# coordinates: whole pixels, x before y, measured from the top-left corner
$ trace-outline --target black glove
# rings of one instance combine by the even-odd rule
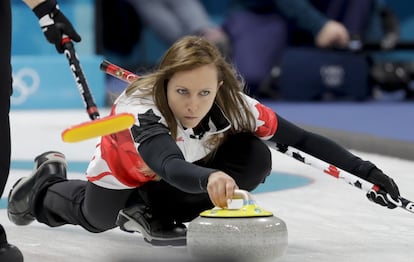
[[[76,42],[80,42],[81,38],[77,32],[74,29],[71,23],[59,9],[56,0],[48,0],[36,6],[33,11],[39,19],[39,23],[48,41],[49,42],[55,45],[56,48],[59,53],[63,53],[64,49],[62,43],[62,37],[64,34]]]
[[[381,189],[377,192],[373,190],[367,193],[368,199],[376,203],[391,209],[398,207],[392,202],[398,203],[398,199],[400,195],[398,187],[393,179],[384,174],[381,170],[375,167],[367,174],[366,180],[378,186]],[[387,194],[392,198],[390,200]]]

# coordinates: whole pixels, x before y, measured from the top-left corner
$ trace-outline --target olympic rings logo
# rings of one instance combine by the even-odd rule
[[[40,77],[38,73],[34,69],[30,68],[23,68],[19,70],[18,69],[17,73],[13,74],[13,94],[11,98],[11,104],[20,105],[24,103],[28,98],[31,95],[36,92],[39,87],[40,81]]]
[[[343,84],[345,76],[345,71],[342,65],[326,65],[326,66],[322,66],[320,69],[320,74],[323,82],[326,86],[330,88],[334,88],[338,87]]]

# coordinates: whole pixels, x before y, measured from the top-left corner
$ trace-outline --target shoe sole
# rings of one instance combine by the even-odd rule
[[[55,151],[48,151],[50,152],[46,152],[39,156],[35,158],[35,164],[38,159],[39,158],[44,155],[49,155],[46,161],[42,162],[42,164],[36,167],[36,165],[33,170],[38,170],[44,166],[45,164],[52,163],[56,163],[58,162],[64,164],[67,169],[67,162],[65,157],[62,153]],[[34,175],[37,172],[33,172]]]
[[[21,212],[10,212],[8,208],[7,213],[8,217],[10,221],[11,221],[17,225],[27,225],[34,221],[35,220],[34,217],[31,221],[27,221],[27,223],[16,223],[17,220],[16,219],[12,219],[11,216],[22,217],[29,215],[31,216],[29,211]],[[26,180],[27,180],[31,177],[23,177],[18,180],[15,183],[10,191],[8,196],[8,200],[10,200],[12,198],[13,192],[16,192]]]
[[[132,233],[134,232],[138,232],[142,234],[143,236],[145,241],[151,244],[159,246],[166,246],[170,245],[177,246],[185,245],[186,241],[186,237],[163,238],[155,237],[154,237],[147,233],[145,229],[131,217],[125,213],[121,210],[118,215],[117,221],[116,224],[119,225],[120,229],[124,231]]]

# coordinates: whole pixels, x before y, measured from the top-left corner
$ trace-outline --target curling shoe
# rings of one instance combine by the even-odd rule
[[[34,168],[31,176],[21,178],[15,183],[8,196],[8,206],[7,211],[9,220],[17,225],[27,225],[34,221],[35,217],[33,213],[35,209],[35,204],[40,191],[48,186],[66,179],[66,171],[67,165],[65,157],[62,153],[54,151],[48,151],[36,157],[34,161]]]
[[[9,243],[8,244],[6,233],[2,225],[0,223],[0,261],[15,262],[22,262],[24,261],[22,252],[15,246]]]
[[[147,242],[156,246],[181,246],[186,244],[186,234],[187,230],[185,225],[181,223],[175,223],[175,221],[156,218],[152,215],[149,208],[143,204],[138,204],[121,210],[118,215],[116,223],[120,228],[122,230],[128,232],[138,232],[142,234]]]

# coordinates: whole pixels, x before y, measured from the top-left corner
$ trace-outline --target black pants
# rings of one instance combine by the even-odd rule
[[[55,184],[42,191],[41,204],[36,205],[35,215],[38,221],[51,226],[57,226],[65,224],[79,225],[92,232],[101,232],[115,227],[115,223],[118,212],[122,209],[138,202],[144,202],[152,208],[154,216],[173,219],[179,222],[187,222],[198,216],[199,212],[213,207],[207,193],[192,194],[181,191],[163,181],[155,182],[150,182],[139,188],[127,190],[112,190],[99,187],[89,182],[77,180],[66,180]],[[251,191],[264,181],[271,171],[271,153],[267,146],[259,139],[248,133],[242,133],[230,137],[221,145],[213,159],[205,163],[198,162],[197,164],[222,170],[234,178],[240,188]]]
[[[11,58],[11,8],[9,0],[0,0],[0,78],[0,149],[0,197],[1,197],[8,178],[10,167],[10,159],[11,149],[9,116],[10,106],[10,98],[12,87]]]

